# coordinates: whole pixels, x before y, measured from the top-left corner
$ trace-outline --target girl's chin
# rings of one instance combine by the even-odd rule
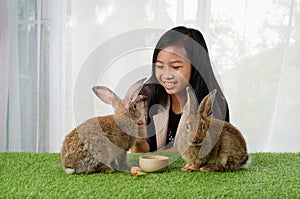
[[[177,93],[175,89],[169,90],[171,89],[166,89],[165,87],[165,91],[170,95],[173,95]]]
[[[174,89],[170,90],[165,88],[165,91],[170,95],[175,95],[179,96],[186,95],[186,93],[185,89],[183,89],[179,91],[178,89]]]

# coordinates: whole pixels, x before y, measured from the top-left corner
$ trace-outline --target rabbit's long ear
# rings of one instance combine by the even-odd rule
[[[181,118],[177,128],[176,135],[177,139],[175,139],[175,143],[173,144],[177,145],[178,143],[178,138],[180,139],[181,136],[186,137],[186,130],[193,132],[197,131],[198,126],[199,122],[198,118],[197,113],[198,102],[196,97],[192,88],[188,87],[186,88],[187,96],[187,101],[183,108],[183,110]],[[194,118],[191,120],[189,120],[189,118]]]
[[[98,98],[102,100],[104,102],[108,104],[110,104],[115,108],[116,108],[120,105],[121,101],[119,97],[112,91],[108,88],[104,86],[94,86],[92,89]]]
[[[189,115],[195,113],[197,109],[198,103],[197,99],[191,88],[187,87],[186,89],[187,93],[187,101],[183,109],[183,113],[186,115]]]
[[[142,88],[143,84],[146,79],[147,78],[144,78],[136,82],[128,89],[126,94],[125,96],[125,100],[127,108],[130,106],[128,105],[135,101],[139,93]]]
[[[204,97],[199,106],[198,111],[198,112],[203,119],[205,119],[211,115],[212,114],[212,110],[215,97],[217,90],[215,89],[209,93],[206,97]]]

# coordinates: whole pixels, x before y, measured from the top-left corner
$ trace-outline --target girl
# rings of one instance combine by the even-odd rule
[[[229,112],[226,100],[214,75],[210,61],[206,44],[203,35],[197,30],[180,26],[168,31],[161,37],[156,46],[153,55],[152,74],[149,80],[144,86],[140,94],[146,96],[148,104],[147,111],[147,132],[145,138],[139,138],[131,151],[135,153],[139,153],[150,152],[158,150],[176,150],[176,133],[183,109],[187,100],[186,89],[188,86],[192,88],[199,102],[213,89],[217,89],[217,93],[212,112],[215,118],[225,120],[229,122]]]

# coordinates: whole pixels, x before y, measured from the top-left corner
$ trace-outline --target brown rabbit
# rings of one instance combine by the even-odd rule
[[[213,118],[211,114],[212,112],[212,107],[216,93],[215,89],[207,95],[202,101],[197,110],[197,100],[194,94],[190,88],[187,88],[187,95],[188,99],[183,111],[181,128],[179,130],[178,149],[186,163],[186,165],[181,169],[184,171],[196,171],[200,169],[200,171],[234,171],[246,166],[250,163],[250,159],[247,154],[247,150],[246,143],[241,133],[234,126],[227,122]]]
[[[139,125],[145,125],[143,110],[145,100],[138,95],[143,85],[145,78],[138,81],[129,88],[124,99],[122,100],[111,90],[103,86],[97,86],[93,87],[93,90],[98,97],[104,102],[112,105],[115,109],[115,114],[101,117],[96,117],[88,120],[81,124],[70,132],[65,139],[61,151],[61,164],[66,173],[70,174],[75,173],[79,174],[99,172],[110,173],[114,171],[113,167],[120,169],[129,170],[129,166],[127,163],[127,152],[133,145],[140,129]]]

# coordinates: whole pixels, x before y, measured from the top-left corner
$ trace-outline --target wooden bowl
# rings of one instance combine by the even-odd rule
[[[157,172],[165,170],[168,166],[169,162],[169,158],[167,156],[157,155],[144,155],[146,156],[141,156],[139,159],[139,165],[142,170],[146,172]]]

